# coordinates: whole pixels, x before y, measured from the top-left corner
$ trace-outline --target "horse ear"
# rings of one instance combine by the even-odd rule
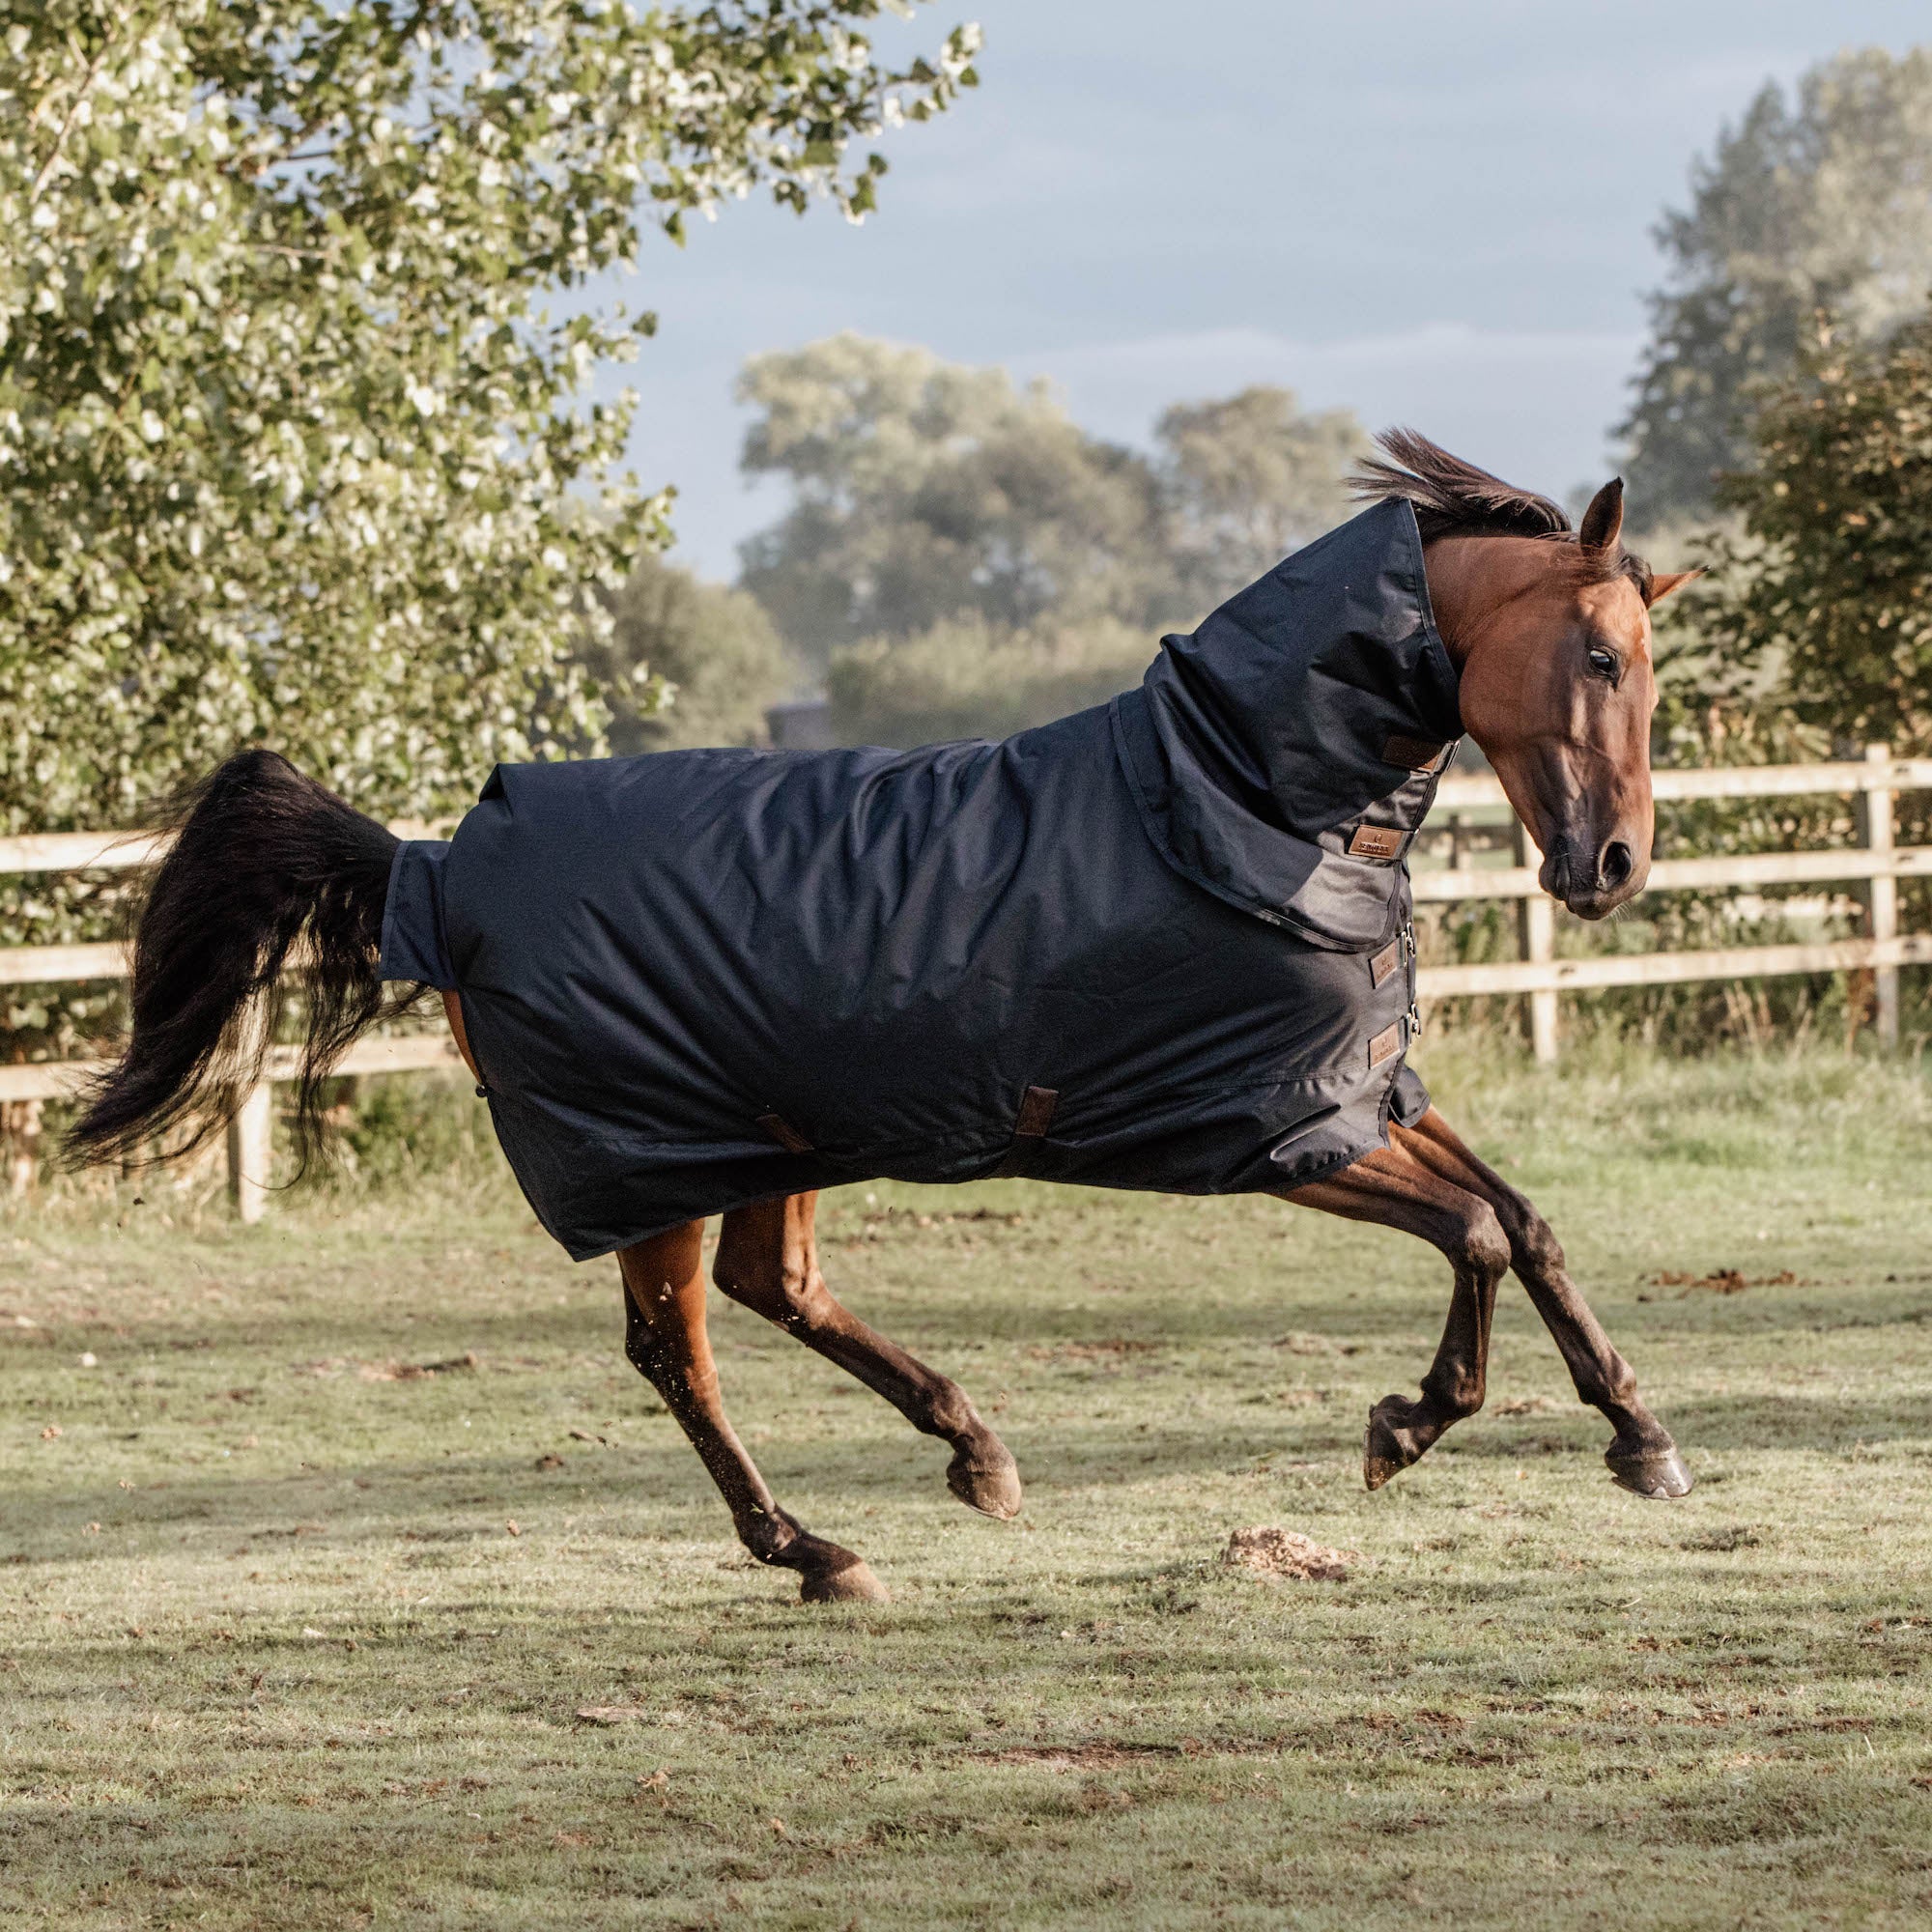
[[[1702,567],[1679,572],[1656,574],[1651,578],[1646,603],[1652,609],[1664,598],[1704,574]]]
[[[1580,548],[1592,551],[1606,551],[1615,547],[1619,539],[1623,516],[1623,480],[1616,476],[1596,493],[1582,518],[1578,537]]]

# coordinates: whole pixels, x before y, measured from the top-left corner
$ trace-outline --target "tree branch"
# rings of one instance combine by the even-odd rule
[[[81,104],[86,98],[99,74],[112,43],[111,32],[89,66],[56,132],[51,149],[33,181],[28,197],[29,207],[37,203],[51,172],[59,159]]]

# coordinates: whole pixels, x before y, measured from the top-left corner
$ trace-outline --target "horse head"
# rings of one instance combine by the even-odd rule
[[[1541,886],[1580,917],[1600,920],[1642,889],[1648,875],[1654,825],[1648,729],[1657,699],[1650,611],[1697,573],[1656,574],[1622,545],[1623,491],[1620,478],[1597,491],[1577,531],[1555,502],[1501,482],[1407,431],[1394,431],[1379,440],[1392,461],[1372,460],[1354,481],[1360,494],[1410,500],[1422,530],[1428,589],[1439,632],[1458,671],[1462,718],[1542,852]]]

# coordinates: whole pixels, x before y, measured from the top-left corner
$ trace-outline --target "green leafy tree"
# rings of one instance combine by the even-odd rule
[[[607,636],[582,647],[582,663],[611,714],[607,733],[611,749],[621,754],[680,747],[752,745],[765,738],[767,708],[788,696],[800,681],[801,668],[758,602],[745,591],[706,582],[654,555],[641,558],[614,602]],[[659,691],[667,686],[670,702],[659,702]]]
[[[1095,704],[1138,683],[1157,646],[1147,629],[1103,616],[1017,632],[972,616],[943,621],[909,640],[875,639],[833,653],[827,678],[835,730],[843,743],[907,747],[976,736],[1001,737]]]
[[[1747,392],[1752,382],[1790,375],[1810,317],[1823,306],[1860,340],[1875,341],[1925,305],[1932,279],[1932,49],[1916,48],[1897,58],[1876,48],[1843,54],[1806,72],[1790,101],[1775,83],[1765,86],[1736,128],[1723,130],[1713,156],[1692,167],[1690,207],[1666,213],[1655,235],[1668,264],[1668,280],[1651,298],[1653,337],[1639,369],[1632,412],[1616,432],[1628,440],[1631,501],[1647,526],[1709,512],[1718,474],[1741,468],[1750,455]]]
[[[1753,423],[1752,466],[1725,479],[1719,500],[1741,516],[1742,530],[1712,538],[1712,576],[1696,606],[1697,638],[1717,690],[1757,695],[1840,741],[1887,741],[1918,756],[1932,751],[1932,318],[1920,318],[1875,346],[1861,343],[1853,331],[1822,327],[1803,357],[1799,374],[1765,399]]]
[[[569,655],[591,585],[615,593],[641,547],[660,539],[662,504],[615,474],[631,407],[578,402],[593,365],[629,355],[650,322],[616,308],[553,315],[544,300],[635,258],[642,226],[680,235],[687,215],[763,185],[793,208],[825,194],[855,217],[870,207],[882,161],[848,158],[848,144],[895,116],[930,114],[972,79],[970,32],[899,72],[880,68],[859,27],[880,0],[774,0],[637,11],[616,0],[54,0],[10,18],[0,54],[0,814],[7,830],[118,821],[154,790],[248,739],[273,743],[347,793],[384,810],[435,810],[464,798],[487,765],[595,730],[600,713]]]
[[[1356,459],[1369,453],[1369,438],[1351,410],[1302,413],[1292,390],[1256,384],[1228,399],[1176,405],[1163,413],[1156,431],[1173,516],[1172,543],[1179,574],[1196,605],[1208,608],[1268,571],[1281,558],[1346,519],[1352,508],[1343,478]]]
[[[758,410],[744,445],[747,473],[786,477],[794,499],[779,523],[745,545],[743,578],[811,668],[824,671],[838,734],[847,741],[903,744],[1010,731],[1093,702],[1137,680],[1162,629],[1187,622],[1350,512],[1341,475],[1366,440],[1350,412],[1301,413],[1291,391],[1258,385],[1225,400],[1174,407],[1162,419],[1152,459],[1086,436],[1039,383],[1019,390],[1003,370],[951,365],[929,352],[846,334],[748,363],[738,392]]]
[[[490,763],[593,740],[605,716],[573,652],[609,635],[610,607],[641,549],[662,540],[664,504],[617,473],[631,405],[586,403],[581,391],[596,364],[631,355],[651,318],[593,303],[590,278],[636,261],[641,236],[761,188],[795,210],[826,197],[856,220],[870,208],[883,162],[850,146],[895,119],[928,117],[973,81],[971,29],[901,70],[880,65],[862,30],[882,0],[735,0],[638,10],[614,0],[46,0],[8,10],[0,35],[0,832],[111,826],[244,741],[269,742],[374,811],[433,813],[463,803]],[[0,888],[0,941],[80,937],[103,929],[110,891],[84,880]],[[14,1052],[61,1044],[103,1001],[74,991],[13,999]]]
[[[738,395],[759,411],[744,444],[743,467],[750,476],[781,475],[792,485],[794,504],[779,524],[745,546],[742,579],[810,664],[822,668],[834,646],[871,638],[901,641],[951,619],[978,618],[1003,631],[1031,628],[1051,611],[1068,622],[1102,615],[1147,624],[1177,608],[1157,477],[1141,456],[1087,438],[1039,384],[1017,391],[1004,370],[949,365],[926,350],[882,343],[847,333],[798,350],[753,357],[740,377]]]

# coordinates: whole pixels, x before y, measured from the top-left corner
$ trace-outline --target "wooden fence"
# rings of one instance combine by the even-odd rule
[[[1527,994],[1534,1050],[1539,1061],[1557,1058],[1559,991],[1870,969],[1876,980],[1876,1034],[1888,1049],[1899,1041],[1898,968],[1932,962],[1932,934],[1899,934],[1897,880],[1932,875],[1932,847],[1898,847],[1893,837],[1895,794],[1932,787],[1932,759],[1897,759],[1883,746],[1873,746],[1862,760],[1828,764],[1662,770],[1653,773],[1654,795],[1661,802],[1835,794],[1855,799],[1859,843],[1844,847],[1655,862],[1647,885],[1648,892],[1739,889],[1773,884],[1855,883],[1865,905],[1865,934],[1836,941],[1566,958],[1554,957],[1554,905],[1538,887],[1534,849],[1520,822],[1514,823],[1515,866],[1482,870],[1464,866],[1413,872],[1417,904],[1509,898],[1519,902],[1520,960],[1423,968],[1418,985],[1423,1000],[1477,995]],[[1449,774],[1438,786],[1436,814],[1507,804],[1494,778]]]
[[[1558,1052],[1558,994],[1569,990],[1854,970],[1875,974],[1877,1034],[1887,1047],[1897,1044],[1899,1021],[1898,968],[1932,962],[1932,935],[1898,932],[1897,880],[1932,875],[1932,847],[1898,847],[1893,838],[1895,794],[1932,787],[1932,759],[1898,759],[1879,745],[1861,762],[1656,771],[1653,790],[1661,802],[1833,794],[1857,802],[1858,844],[1826,849],[1657,862],[1647,891],[1718,890],[1801,883],[1856,885],[1864,904],[1866,932],[1837,941],[1563,958],[1554,955],[1554,906],[1537,885],[1534,848],[1520,822],[1512,823],[1515,865],[1479,868],[1465,864],[1413,871],[1417,904],[1479,900],[1518,901],[1520,959],[1422,968],[1420,999],[1526,994],[1535,1055],[1548,1062]],[[46,834],[0,839],[0,874],[129,867],[152,863],[160,847],[148,834]],[[128,968],[119,943],[0,949],[0,984],[30,984],[121,978]],[[240,1216],[252,1222],[263,1210],[272,1118],[270,1087],[266,1082],[251,1094],[228,1135],[228,1186]],[[367,1039],[353,1048],[340,1065],[343,1073],[373,1074],[461,1065],[451,1039],[440,1034]],[[0,1064],[0,1104],[69,1095],[99,1061]],[[1463,812],[1507,806],[1494,778],[1449,774],[1440,782],[1431,826]],[[267,1068],[270,1082],[294,1077],[297,1056],[277,1048]],[[400,837],[424,837],[424,826],[394,826]]]

